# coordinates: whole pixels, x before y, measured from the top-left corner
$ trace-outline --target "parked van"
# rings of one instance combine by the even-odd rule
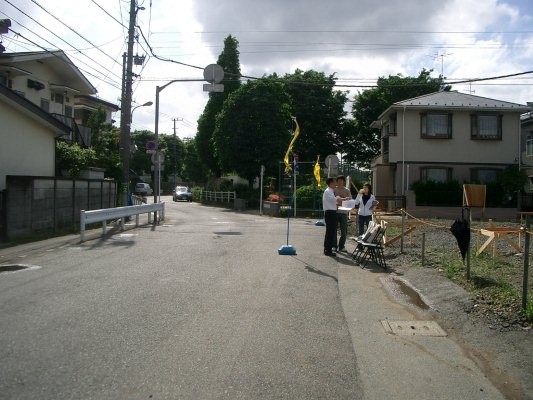
[[[153,190],[152,189],[148,183],[144,183],[140,182],[135,185],[134,193],[140,195],[146,196],[147,195],[151,195],[153,194]]]

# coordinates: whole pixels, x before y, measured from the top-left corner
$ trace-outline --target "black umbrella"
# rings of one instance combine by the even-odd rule
[[[465,257],[469,247],[471,234],[470,231],[469,224],[468,220],[463,217],[455,220],[450,229],[453,235],[456,237],[463,261],[465,260]]]

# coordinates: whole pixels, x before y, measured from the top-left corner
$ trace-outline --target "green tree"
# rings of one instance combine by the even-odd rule
[[[251,182],[258,176],[261,164],[266,166],[267,174],[276,175],[278,170],[278,162],[282,158],[290,140],[290,97],[284,88],[283,84],[270,79],[265,79],[256,81],[251,81],[241,87],[229,96],[217,118],[215,131],[213,136],[216,154],[224,171],[233,171]]]
[[[93,166],[96,159],[96,154],[93,148],[81,148],[77,143],[71,144],[61,141],[56,141],[56,175],[77,176],[79,175],[80,171],[88,167]]]
[[[336,79],[334,74],[327,76],[323,73],[311,70],[305,72],[298,69],[292,74],[286,74],[283,78],[287,91],[291,97],[292,114],[297,118],[301,132],[299,137],[294,146],[294,153],[299,155],[300,161],[315,161],[318,154],[322,160],[329,154],[337,153],[339,141],[337,137],[340,132],[345,116],[344,106],[347,100],[346,92],[333,90]]]
[[[146,130],[136,131],[132,132],[131,141],[135,146],[137,150],[131,155],[130,162],[130,167],[138,176],[152,173],[151,172],[152,163],[151,160],[151,155],[146,152],[146,145],[148,141],[153,141],[155,138],[155,134],[150,131]]]
[[[196,146],[198,150],[198,155],[203,164],[217,176],[221,174],[220,164],[213,147],[213,135],[215,128],[215,120],[217,115],[221,110],[226,99],[234,91],[240,87],[240,67],[238,45],[238,40],[230,35],[224,41],[224,49],[220,55],[217,62],[224,70],[225,76],[223,81],[224,87],[224,92],[220,93],[213,92],[209,93],[209,99],[204,110],[198,121],[198,129],[196,137]]]
[[[196,184],[205,183],[208,179],[208,172],[205,166],[201,162],[199,157],[195,139],[185,140],[184,147],[184,152],[183,167],[182,178],[186,181]]]
[[[449,90],[450,86],[445,86],[442,75],[435,79],[430,77],[432,70],[423,69],[417,77],[404,77],[400,74],[386,78],[379,77],[376,88],[363,91],[358,94],[353,105],[352,114],[355,122],[346,125],[339,136],[343,151],[347,153],[344,160],[368,168],[371,162],[380,152],[380,134],[379,130],[371,127],[372,122],[377,120],[380,114],[395,102],[443,90]]]
[[[159,135],[159,148],[165,153],[164,168],[161,175],[164,181],[172,181],[174,184],[174,175],[181,176],[183,168],[184,150],[184,145],[182,141],[179,137],[172,135]]]

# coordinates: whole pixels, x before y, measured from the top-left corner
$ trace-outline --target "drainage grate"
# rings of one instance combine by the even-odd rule
[[[382,320],[381,322],[386,332],[399,335],[424,336],[429,336],[442,337],[447,336],[446,332],[434,321],[396,321]]]
[[[36,266],[23,264],[2,264],[4,265],[0,265],[0,273],[5,272],[14,272],[27,269],[36,269],[40,267]]]

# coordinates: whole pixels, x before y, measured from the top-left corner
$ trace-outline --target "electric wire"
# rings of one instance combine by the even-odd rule
[[[52,17],[70,30],[78,36],[90,44],[95,47],[95,49],[113,61],[114,64],[119,64],[118,62],[109,55],[99,48],[97,46],[74,29],[68,25],[66,24],[54,15],[51,13],[35,0],[31,0],[31,1]]]
[[[127,29],[127,28],[122,22],[118,20],[113,16],[99,4],[94,0],[91,0],[92,2],[93,3],[99,8],[106,14],[115,21],[122,26],[122,27]]]
[[[57,52],[62,52],[61,50],[57,51],[51,51],[31,40],[20,33],[15,31],[11,28],[8,28],[10,32],[12,32],[17,35],[23,38],[27,41],[35,46],[40,48],[46,52],[56,57],[67,64],[95,78],[96,79],[100,80],[105,83],[118,89],[121,89],[118,85],[105,81],[104,81],[99,77],[90,72],[78,67],[68,59],[64,59],[57,54]]]
[[[106,67],[101,64],[90,57],[84,54],[82,50],[76,47],[49,29],[19,8],[12,3],[8,0],[3,0],[6,2],[18,11],[36,23],[41,27],[46,30],[66,44],[78,52],[84,55],[100,67],[106,70],[113,75],[119,79],[123,79],[121,77],[111,71]],[[22,27],[50,44],[55,48],[59,47],[43,38],[19,22],[12,18],[8,16],[10,18],[16,23]],[[2,14],[7,15],[3,11]]]

